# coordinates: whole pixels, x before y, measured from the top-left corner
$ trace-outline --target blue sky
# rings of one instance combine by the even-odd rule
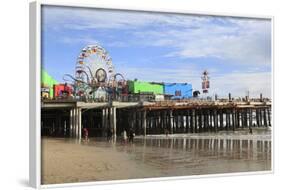
[[[226,97],[229,91],[235,96],[245,96],[248,90],[251,96],[258,97],[260,92],[267,96],[271,96],[271,20],[241,18],[175,14],[94,9],[48,6],[44,6],[42,13],[42,63],[47,72],[57,80],[63,82],[63,75],[67,73],[73,76],[77,57],[83,47],[90,44],[98,44],[105,48],[109,53],[116,71],[123,74],[126,79],[136,79],[145,81],[164,82],[185,82],[192,83],[194,89],[201,89],[201,74],[206,68],[209,72],[211,85],[210,95],[217,94],[221,97]]]

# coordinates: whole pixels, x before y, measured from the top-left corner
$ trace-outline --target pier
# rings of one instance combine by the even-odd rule
[[[155,102],[120,102],[116,101],[108,102],[82,102],[71,100],[42,100],[41,123],[41,134],[44,136],[54,136],[67,137],[81,139],[83,128],[87,128],[89,132],[89,137],[106,137],[106,130],[111,129],[113,133],[113,138],[117,137],[125,130],[133,129],[136,135],[174,134],[189,133],[215,132],[222,131],[233,131],[240,128],[250,128],[267,127],[271,126],[271,101],[265,101],[250,100],[244,101],[228,101],[216,100],[216,101],[189,99],[191,100],[182,100],[178,101],[174,100]]]

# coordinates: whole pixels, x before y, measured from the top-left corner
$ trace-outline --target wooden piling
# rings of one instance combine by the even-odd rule
[[[221,109],[219,110],[220,120],[220,130],[223,130],[223,125],[224,127],[223,122],[223,109]]]
[[[173,111],[172,108],[169,112],[169,120],[170,126],[170,130],[169,130],[172,135],[173,133]]]
[[[245,127],[248,128],[249,127],[248,124],[248,109],[244,109],[244,114],[245,120],[244,118],[245,122]]]
[[[232,111],[232,130],[234,131],[236,127],[236,111],[234,108]]]
[[[218,122],[217,109],[214,109],[214,131],[217,132],[218,130]]]
[[[195,131],[195,124],[196,126],[195,118],[196,120],[195,115],[195,109],[192,109],[192,114],[191,112],[192,116],[191,114],[192,122],[191,126],[192,128],[192,133],[196,132]]]
[[[226,130],[228,131],[230,127],[230,114],[228,108],[226,111]]]
[[[256,112],[256,117],[257,127],[260,127],[261,126],[260,115],[260,111],[257,107]]]
[[[208,121],[208,114],[207,110],[204,110],[203,114],[204,112],[204,130],[205,132],[208,131],[208,124],[209,126]]]
[[[186,133],[190,133],[190,111],[188,110],[185,111],[186,119]]]
[[[268,126],[267,119],[267,109],[262,110],[264,111],[264,126],[267,127]]]
[[[147,125],[146,120],[146,111],[143,111],[143,123],[142,121],[143,127],[143,135],[146,136],[146,123]]]
[[[202,110],[201,108],[198,112],[198,118],[199,116],[198,120],[198,122],[199,130],[198,128],[200,134],[202,131]]]
[[[241,108],[240,110],[240,117],[241,123],[240,127],[243,128],[244,126],[244,112]]]
[[[194,132],[197,133],[198,131],[198,117],[197,110],[194,109],[194,122],[195,120],[194,125]]]
[[[213,119],[214,121],[213,116],[213,111],[212,108],[209,112],[210,117],[209,115],[210,122],[209,123],[210,131],[213,131],[214,128],[213,123]]]
[[[70,124],[70,137],[73,137],[73,109],[71,109],[70,112],[70,122],[69,120]]]
[[[252,113],[252,109],[250,107],[249,112],[249,127],[251,128],[253,125]]]
[[[271,126],[271,110],[272,109],[268,108],[268,113],[267,111],[268,115],[268,126]]]
[[[181,133],[185,133],[185,119],[184,110],[182,110],[181,113]]]

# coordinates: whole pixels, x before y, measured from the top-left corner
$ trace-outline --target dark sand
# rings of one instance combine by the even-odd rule
[[[50,184],[113,180],[143,178],[196,175],[238,172],[261,171],[266,171],[271,170],[271,134],[270,130],[256,130],[253,135],[249,135],[247,131],[232,132],[215,134],[211,133],[180,135],[158,136],[136,137],[134,144],[123,144],[117,139],[116,143],[109,143],[102,139],[91,139],[87,143],[71,139],[42,138],[42,184]]]

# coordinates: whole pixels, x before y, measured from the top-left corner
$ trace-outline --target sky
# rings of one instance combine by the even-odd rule
[[[201,90],[201,75],[204,70],[209,71],[210,81],[209,96],[216,94],[220,97],[226,97],[230,92],[233,97],[244,96],[249,92],[250,97],[259,97],[260,92],[265,97],[271,97],[271,76],[272,72],[271,59],[271,21],[267,19],[261,19],[197,15],[145,12],[99,9],[94,9],[52,6],[42,6],[42,43],[41,47],[43,68],[58,81],[63,82],[63,74],[74,74],[77,57],[81,51],[86,45],[97,44],[106,49],[110,56],[116,72],[122,73],[126,79],[131,80],[137,79],[141,81],[160,82],[178,82],[191,83],[194,90]]]

